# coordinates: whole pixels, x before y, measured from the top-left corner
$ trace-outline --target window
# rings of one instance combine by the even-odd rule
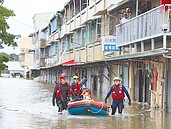
[[[86,24],[85,29],[85,33],[84,31],[85,35],[84,33],[85,37],[85,42],[86,44],[94,42],[99,41],[99,40],[101,36],[101,19],[97,19],[93,20]]]
[[[50,47],[50,56],[55,56],[56,54],[56,46],[57,46],[56,42],[52,42],[52,43]]]
[[[112,17],[110,17],[109,20],[109,35],[115,35],[116,33],[116,19]]]
[[[139,8],[138,6],[139,9],[138,14],[140,14],[144,13],[148,11],[152,8],[152,1],[150,0],[139,0]]]
[[[97,36],[95,40],[96,40],[100,41],[101,39],[101,19],[99,19],[101,18],[97,19],[97,33],[96,31],[97,35],[95,36]]]
[[[82,39],[82,43],[84,46],[85,42],[85,28],[81,28]]]
[[[21,53],[19,59],[22,63],[23,62],[25,61],[25,53]]]
[[[68,48],[67,49],[69,50],[73,48],[73,44],[72,41],[73,43],[72,38],[72,34],[71,34],[67,36],[66,39],[67,44]]]
[[[57,21],[55,17],[53,20],[52,19],[50,25],[51,23],[51,33],[55,32],[57,29]]]
[[[45,58],[45,50],[46,49],[42,48],[40,50],[40,58]]]
[[[81,46],[81,45],[85,44],[84,31],[86,30],[84,28],[81,28],[77,29],[75,32],[74,30],[73,37],[73,43],[75,47]]]
[[[90,28],[90,24],[88,24],[90,23],[86,24],[85,31],[85,42],[86,44],[90,42],[89,41],[90,37],[89,39],[90,34],[88,33],[90,33],[90,29],[88,28]]]
[[[45,57],[49,57],[49,51],[50,47],[46,47],[45,52]]]
[[[82,6],[81,9],[82,10],[86,8],[88,4],[87,1],[88,0],[82,0],[81,3],[82,3],[81,6]]]
[[[62,37],[61,44],[61,54],[66,50],[68,49],[68,45],[66,40],[67,40],[65,36],[63,39]]]
[[[70,37],[70,49],[74,48],[73,47],[73,34],[71,34]]]

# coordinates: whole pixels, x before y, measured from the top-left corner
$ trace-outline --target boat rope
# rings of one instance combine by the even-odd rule
[[[100,102],[102,105],[100,109],[96,112],[91,111],[93,110],[88,109],[88,111],[95,114],[100,112],[103,108],[104,104],[101,102]]]

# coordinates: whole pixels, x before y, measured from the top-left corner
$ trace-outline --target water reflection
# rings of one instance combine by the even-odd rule
[[[115,116],[79,116],[81,115],[76,116],[67,114],[67,112],[63,115],[58,115],[57,111],[57,107],[53,107],[51,99],[52,98],[53,86],[51,86],[29,80],[27,80],[16,78],[11,79],[9,78],[0,78],[0,128],[3,129],[62,129],[60,128],[69,129],[89,129],[87,128],[96,129],[125,129],[129,128],[134,129],[167,129],[171,128],[171,112],[167,111],[159,110],[152,110],[146,105],[139,104],[137,103],[133,103],[130,108],[126,102],[125,104],[125,108],[122,115],[118,114],[117,112]],[[102,101],[105,95],[98,93],[93,93],[93,98],[98,101]],[[109,98],[108,105],[110,106],[111,101]]]

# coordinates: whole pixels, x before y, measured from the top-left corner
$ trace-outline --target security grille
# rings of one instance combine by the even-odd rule
[[[168,59],[168,64],[167,77],[167,82],[166,95],[166,107],[167,109],[171,109],[171,59]]]

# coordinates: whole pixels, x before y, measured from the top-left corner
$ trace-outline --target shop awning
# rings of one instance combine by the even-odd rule
[[[171,4],[171,0],[160,0],[160,5],[165,4]]]
[[[66,66],[75,64],[75,63],[74,59],[70,60],[69,60],[61,63],[62,66]]]
[[[160,5],[165,4],[171,4],[171,0],[160,0]],[[168,10],[168,6],[166,6],[165,9],[166,12]]]
[[[82,64],[78,62],[73,61],[75,60],[73,59],[66,61],[59,64],[58,63],[58,67],[59,65],[64,66],[70,66]]]

